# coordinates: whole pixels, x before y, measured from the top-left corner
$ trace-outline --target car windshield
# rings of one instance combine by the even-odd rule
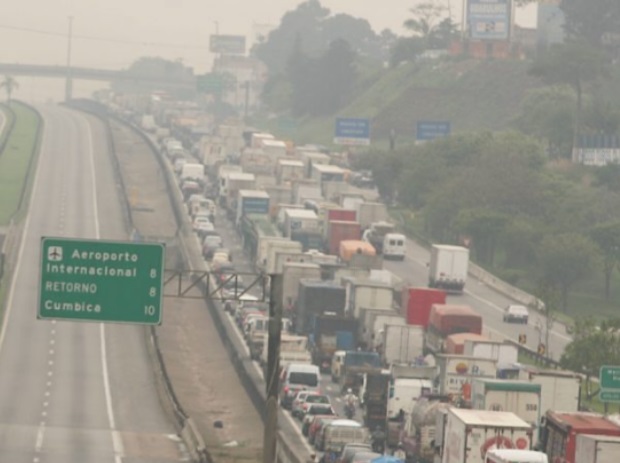
[[[330,404],[329,399],[327,396],[321,395],[310,395],[305,399],[306,403],[326,404]]]
[[[308,410],[308,414],[311,415],[332,415],[335,413],[334,412],[330,406],[314,405]]]
[[[316,387],[318,384],[318,377],[315,373],[309,372],[291,372],[289,376],[289,383],[299,385],[303,385],[311,387]]]

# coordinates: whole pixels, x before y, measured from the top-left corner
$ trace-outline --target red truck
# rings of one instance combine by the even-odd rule
[[[339,221],[356,222],[357,214],[355,210],[352,210],[340,208],[335,208],[327,210],[327,222],[334,221]]]
[[[401,313],[406,320],[407,324],[412,325],[419,325],[425,328],[427,327],[431,310],[432,304],[445,304],[446,300],[446,292],[442,290],[425,288],[407,287],[402,289],[401,306]]]
[[[457,333],[467,333],[482,334],[482,316],[468,306],[464,305],[432,304],[430,316],[425,336],[425,351],[437,354],[445,352],[446,348],[446,339],[449,335]]]
[[[576,412],[561,412],[547,411],[542,426],[540,440],[540,447],[547,455],[550,463],[581,463],[575,459],[577,436],[581,434],[612,436],[620,436],[620,426],[609,420],[602,415],[596,413]]]
[[[358,222],[348,221],[333,220],[328,223],[327,240],[327,249],[330,255],[339,255],[340,244],[342,241],[353,240],[360,240],[361,234],[361,227]]]

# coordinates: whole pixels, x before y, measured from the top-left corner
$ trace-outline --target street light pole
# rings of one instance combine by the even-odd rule
[[[65,100],[68,101],[72,98],[72,80],[71,63],[72,41],[72,32],[73,16],[68,16],[69,23],[68,27],[67,44],[67,56],[66,75],[65,96]]]
[[[283,310],[282,305],[283,275],[270,275],[269,325],[267,342],[268,352],[267,366],[265,375],[266,383],[266,395],[267,395],[264,425],[263,448],[263,463],[272,463],[276,461],[277,418],[278,406],[279,372],[279,359]]]

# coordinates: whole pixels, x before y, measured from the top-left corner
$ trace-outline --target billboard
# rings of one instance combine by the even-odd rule
[[[470,36],[472,39],[485,40],[508,40],[510,36],[511,22],[512,0],[468,0],[467,7],[467,22]]]
[[[416,141],[428,141],[433,140],[437,138],[446,136],[450,135],[451,129],[451,123],[448,121],[418,121],[416,125]]]
[[[227,35],[211,35],[209,47],[211,52],[215,53],[244,55],[246,47],[246,40],[245,36]]]
[[[336,118],[334,143],[341,145],[370,145],[370,119],[352,118]]]

